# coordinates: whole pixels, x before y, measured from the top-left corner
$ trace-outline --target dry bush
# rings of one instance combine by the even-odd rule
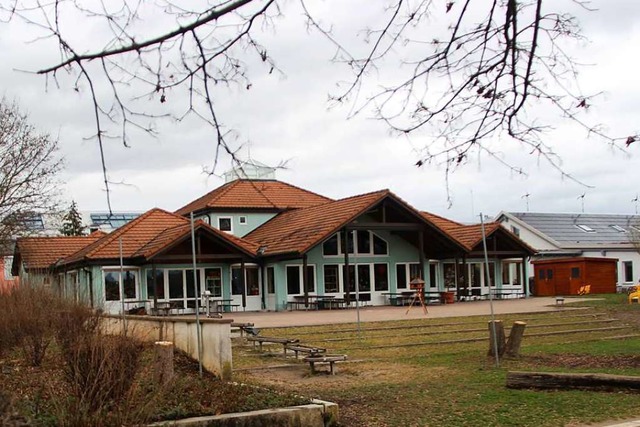
[[[0,295],[0,305],[3,315],[0,324],[0,343],[4,349],[9,349],[19,345],[26,361],[33,366],[40,366],[48,348],[55,334],[54,312],[61,306],[61,301],[50,292],[42,287],[32,287],[24,284]]]
[[[137,419],[141,416],[128,405],[129,397],[135,392],[132,388],[136,374],[140,367],[141,344],[129,338],[121,336],[109,336],[102,333],[100,326],[100,315],[84,307],[76,306],[69,308],[60,314],[57,337],[64,362],[64,376],[70,387],[70,399],[59,408],[59,421],[64,425],[117,425],[128,424],[132,419]]]

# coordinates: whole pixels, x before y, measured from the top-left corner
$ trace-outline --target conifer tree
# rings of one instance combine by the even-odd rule
[[[72,201],[68,212],[64,215],[62,227],[59,231],[66,236],[80,236],[84,235],[84,230],[85,228],[82,224],[82,220],[75,201]]]

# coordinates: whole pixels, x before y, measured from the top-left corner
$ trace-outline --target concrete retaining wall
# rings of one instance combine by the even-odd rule
[[[177,317],[141,316],[125,316],[127,334],[146,342],[165,341],[170,341],[174,343],[175,347],[185,352],[197,361],[198,353],[196,322],[194,318],[188,319]],[[232,369],[232,352],[230,327],[232,319],[209,319],[201,319],[202,347],[202,363],[204,368],[223,379],[231,379]],[[104,325],[106,333],[116,334],[123,333],[122,316],[106,315]]]
[[[152,424],[153,427],[167,427],[171,426],[190,427],[312,427],[332,427],[337,425],[338,419],[338,405],[331,402],[315,400],[312,404],[292,407],[263,410],[240,413],[236,413],[213,416],[198,417]]]

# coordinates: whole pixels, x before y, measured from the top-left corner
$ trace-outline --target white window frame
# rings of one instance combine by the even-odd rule
[[[238,220],[240,225],[247,225],[247,216],[239,216]]]
[[[412,279],[411,280],[410,269],[410,265],[416,265],[420,266],[420,262],[417,262],[414,261],[410,262],[399,262],[395,263],[394,276],[395,276],[396,284],[396,289],[410,289],[410,287],[409,283]],[[403,265],[405,269],[405,277],[407,281],[407,283],[405,287],[400,287],[397,282],[397,266],[399,265]]]
[[[233,228],[233,217],[231,216],[220,216],[218,217],[217,218],[217,229],[223,232],[230,234],[234,234]],[[220,221],[226,219],[228,219],[230,224],[230,230],[222,230],[220,226]]]
[[[614,230],[618,232],[624,233],[628,231],[618,225],[610,225],[610,227]]]
[[[286,291],[288,296],[295,296],[304,295],[304,282],[302,274],[303,272],[303,264],[285,264],[285,283]],[[295,294],[289,294],[288,279],[287,269],[290,267],[298,267],[298,270],[300,285],[299,293]],[[314,264],[307,264],[307,267],[311,267],[313,270],[314,286],[314,290],[311,292],[309,292],[309,295],[317,295],[318,285],[316,265]]]
[[[124,298],[124,301],[135,301],[140,299],[140,288],[141,284],[140,279],[140,268],[133,266],[121,266],[123,267],[115,266],[110,266],[108,267],[103,267],[102,270],[103,299],[106,302],[110,302],[119,301],[123,299],[124,295],[119,296],[121,297],[117,300],[106,300],[106,273],[113,273],[119,274],[122,270],[123,274],[126,271],[133,271],[136,283],[135,284],[135,298]],[[119,283],[119,293],[120,291],[124,294],[124,288],[123,284]],[[118,278],[121,280],[121,277]]]
[[[353,230],[349,232],[352,233],[352,237],[354,253],[349,253],[350,256],[364,256],[373,258],[380,257],[389,257],[389,242],[384,238],[370,230]],[[357,252],[357,235],[356,231],[364,231],[368,232],[370,237],[369,242],[369,253],[363,253]],[[324,258],[331,258],[344,257],[344,254],[342,250],[342,232],[338,232],[334,234],[337,235],[338,243],[338,255],[324,255],[324,244],[327,240],[323,241],[322,246],[322,254]],[[385,254],[374,254],[374,235],[386,243],[386,249],[387,249]],[[332,235],[330,238],[334,236]]]

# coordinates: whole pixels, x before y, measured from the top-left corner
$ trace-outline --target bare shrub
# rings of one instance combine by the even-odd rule
[[[26,361],[33,366],[40,366],[46,354],[48,348],[54,336],[55,328],[53,314],[62,303],[51,292],[41,287],[32,287],[25,285],[14,288],[10,292],[0,295],[0,304],[3,314],[3,318],[0,322],[0,340],[3,348],[7,349],[19,346]]]
[[[124,336],[108,336],[103,334],[100,327],[100,316],[83,307],[71,307],[59,316],[58,338],[64,363],[64,376],[70,387],[70,398],[60,412],[61,422],[65,425],[83,425],[87,420],[91,420],[94,426],[98,419],[102,425],[117,425],[122,423],[122,418],[131,416],[126,400],[135,391],[131,389],[140,366],[140,355],[142,351],[142,344]]]

